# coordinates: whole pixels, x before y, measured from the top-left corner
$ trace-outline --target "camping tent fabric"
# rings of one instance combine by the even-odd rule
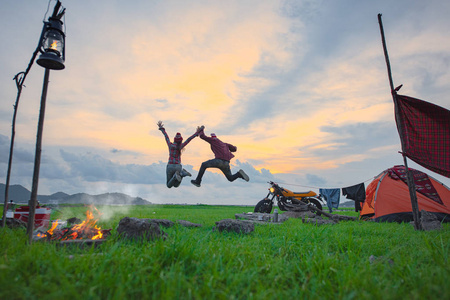
[[[410,172],[412,173],[414,181],[416,187],[416,191],[423,194],[432,200],[440,204],[443,204],[442,200],[441,200],[439,195],[435,189],[429,178],[427,174],[410,168]],[[388,170],[390,177],[397,180],[401,180],[407,184],[407,175],[406,168],[401,166],[399,167],[395,167]]]
[[[380,174],[367,186],[366,193],[366,200],[360,213],[360,218],[372,218],[376,221],[408,222],[413,220],[411,203],[408,186],[401,180],[396,180],[390,177],[387,169]],[[450,222],[450,190],[444,185],[433,178],[428,176],[432,184],[442,200],[443,204],[440,204],[420,193],[416,193],[419,210],[424,210],[434,214],[442,221]]]

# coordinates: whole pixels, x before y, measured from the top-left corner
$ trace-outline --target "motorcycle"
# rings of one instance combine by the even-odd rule
[[[322,210],[322,206],[321,202],[325,203],[320,194],[319,195],[313,191],[301,192],[293,192],[280,186],[276,183],[269,181],[270,186],[268,195],[263,199],[257,203],[254,209],[254,213],[271,213],[275,200],[277,201],[277,204],[280,210],[284,211],[288,211],[288,205],[296,204],[300,204],[302,202],[315,207],[320,210]]]

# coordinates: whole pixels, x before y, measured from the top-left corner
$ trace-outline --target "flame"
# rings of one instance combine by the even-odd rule
[[[54,233],[53,232],[57,226],[58,224],[58,220],[57,220],[52,223],[52,227],[46,232],[50,234],[50,235]]]
[[[82,223],[76,224],[69,228],[57,229],[58,224],[58,220],[54,221],[51,228],[44,234],[37,233],[37,236],[42,238],[47,237],[51,240],[60,240],[83,239],[89,239],[93,240],[100,239],[104,237],[104,231],[100,227],[96,225],[97,219],[94,218],[94,214],[92,212],[92,207],[97,211],[99,216],[102,214],[94,207],[90,206],[86,213],[86,219]]]
[[[57,41],[56,40],[54,41],[53,42],[50,47],[50,49],[55,50],[57,50]]]
[[[91,238],[92,240],[101,238],[102,236],[101,228],[96,225],[97,220],[94,217],[93,213],[89,210],[87,211],[86,212],[86,218],[82,223],[74,225],[72,228],[73,233],[70,235],[73,239],[77,239],[80,234],[80,233],[84,233],[92,230],[93,229],[97,230],[95,235]]]

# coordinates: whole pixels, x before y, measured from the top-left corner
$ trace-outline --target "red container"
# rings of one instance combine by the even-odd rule
[[[43,207],[37,206],[35,210],[35,218],[34,227],[36,228],[44,226],[46,229],[49,225],[51,210],[50,208]],[[21,206],[15,209],[14,218],[23,221],[27,223],[28,222],[29,212],[29,206]]]

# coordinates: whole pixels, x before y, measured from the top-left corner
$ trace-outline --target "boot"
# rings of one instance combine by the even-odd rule
[[[199,187],[201,186],[200,182],[199,182],[195,180],[191,180],[191,183],[196,186]]]
[[[182,170],[180,174],[182,177],[186,177],[187,176],[191,177],[192,176],[191,173],[190,174],[187,170],[183,169]]]
[[[249,176],[241,169],[237,172],[239,172],[240,178],[241,178],[248,182],[249,180]]]

